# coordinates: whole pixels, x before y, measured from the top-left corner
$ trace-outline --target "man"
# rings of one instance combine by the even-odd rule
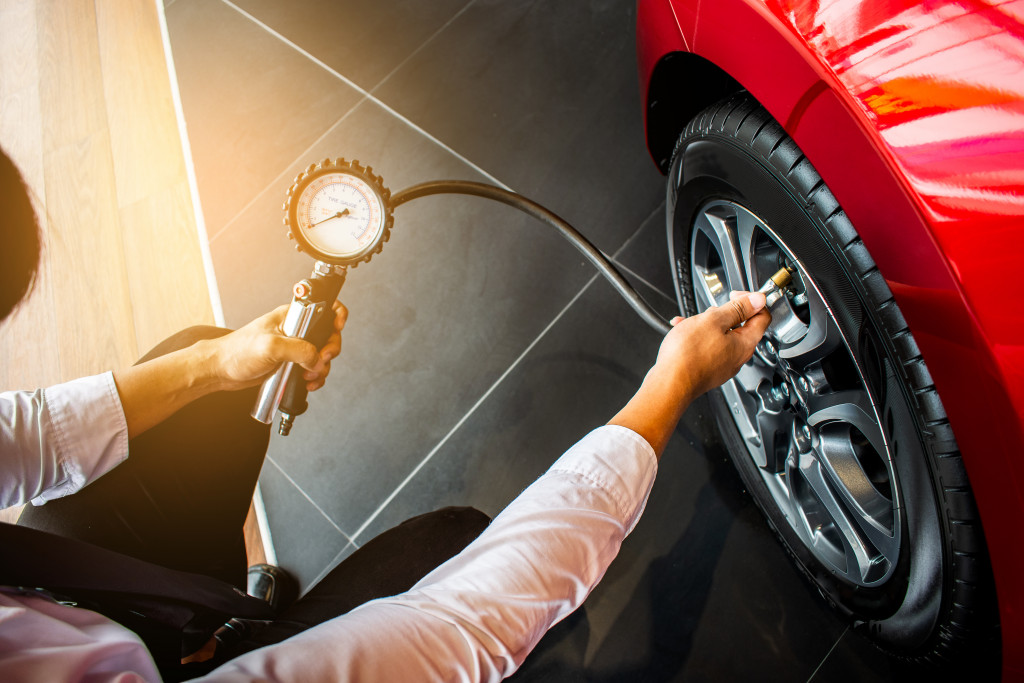
[[[0,502],[7,505],[30,501],[47,504],[28,508],[20,523],[30,528],[4,528],[0,542],[0,664],[4,680],[152,680],[206,675],[204,680],[499,680],[515,671],[546,631],[578,606],[600,579],[640,516],[657,470],[657,461],[690,401],[731,377],[752,354],[770,319],[761,294],[741,294],[728,304],[687,320],[677,318],[636,395],[603,427],[584,437],[490,523],[477,511],[454,508],[411,520],[366,544],[300,600],[236,643],[211,643],[184,665],[178,660],[203,644],[226,616],[259,616],[259,609],[220,590],[241,583],[240,528],[266,446],[267,428],[247,418],[254,387],[284,360],[302,365],[310,390],[321,386],[339,349],[347,311],[338,304],[335,332],[322,350],[280,334],[283,307],[234,332],[196,327],[167,341],[132,367],[36,392],[8,392],[0,396]],[[5,206],[28,205],[16,169],[7,161],[0,165],[0,190]],[[36,257],[31,268],[0,268],[15,275],[1,283],[15,303],[29,287]],[[4,227],[13,242],[35,229],[30,208]],[[77,567],[55,570],[49,558],[78,557]],[[175,625],[181,603],[188,605],[178,633]]]

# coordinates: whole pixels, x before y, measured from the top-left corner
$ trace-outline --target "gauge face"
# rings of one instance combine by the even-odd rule
[[[316,176],[301,190],[293,207],[294,226],[298,228],[296,238],[311,248],[316,256],[327,261],[339,263],[356,260],[373,251],[385,234],[386,214],[383,201],[377,190],[364,177],[343,171],[331,171]]]

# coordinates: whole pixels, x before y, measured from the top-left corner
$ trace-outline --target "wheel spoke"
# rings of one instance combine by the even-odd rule
[[[758,386],[766,379],[770,380],[774,374],[773,368],[767,366],[755,359],[743,365],[735,376],[735,379],[741,389],[747,393],[754,394]]]
[[[875,564],[875,553],[865,544],[850,517],[835,496],[831,487],[826,480],[821,463],[809,452],[801,456],[799,467],[801,475],[810,487],[842,545],[842,552],[846,557],[845,569],[837,565],[837,568],[859,583],[863,583]],[[823,546],[832,543],[820,525],[811,529],[812,545]],[[819,547],[819,552],[826,557],[830,555],[828,547]]]
[[[761,467],[766,463],[767,457],[764,451],[764,447],[754,420],[751,416],[751,412],[744,400],[744,394],[734,379],[724,384],[721,388],[737,428],[747,447],[752,459]]]
[[[781,452],[777,447],[777,439],[788,439],[788,434],[794,419],[791,413],[774,413],[763,410],[759,410],[756,416],[757,427],[765,457],[765,462],[758,465],[771,472],[777,472],[782,471],[787,454],[786,450]]]
[[[896,561],[897,541],[892,500],[879,493],[861,467],[847,434],[845,440],[841,434],[822,437],[818,459],[822,466],[823,475],[828,478],[833,488],[852,513],[848,516],[867,539],[883,557],[892,562]]]
[[[841,333],[831,313],[814,286],[804,277],[809,309],[810,321],[804,328],[805,332],[797,338],[796,342],[788,346],[783,345],[778,354],[789,361],[792,365],[804,366],[824,358],[843,345],[844,341]],[[796,317],[789,307],[790,316]],[[786,301],[787,308],[790,302]]]
[[[691,249],[693,257],[694,280],[697,287],[704,289],[704,301],[712,301],[714,306],[728,302],[730,291],[746,290],[743,262],[739,254],[735,226],[735,211],[724,205],[712,205],[698,216],[694,225],[696,229]],[[719,264],[714,262],[717,257]]]
[[[819,429],[825,424],[831,422],[842,422],[856,427],[880,456],[888,460],[888,450],[884,435],[875,416],[875,411],[866,392],[862,390],[849,390],[814,396],[809,400],[807,423]]]

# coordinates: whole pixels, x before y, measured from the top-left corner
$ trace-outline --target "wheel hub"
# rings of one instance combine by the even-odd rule
[[[889,448],[865,375],[813,278],[785,243],[761,219],[740,204],[718,200],[706,203],[698,213],[690,246],[691,273],[698,310],[726,303],[731,291],[754,290],[775,270],[786,265],[795,269],[792,295],[772,306],[772,323],[751,360],[722,389],[733,420],[773,502],[804,545],[831,573],[856,586],[879,586],[890,577],[899,557],[901,520],[898,503],[898,483]]]

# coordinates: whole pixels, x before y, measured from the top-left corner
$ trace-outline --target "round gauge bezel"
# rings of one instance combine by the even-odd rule
[[[284,209],[286,213],[284,221],[289,230],[288,236],[295,240],[297,249],[325,263],[341,266],[356,266],[371,259],[373,255],[381,251],[384,243],[390,238],[390,230],[393,224],[392,208],[389,203],[390,192],[383,184],[381,177],[374,174],[372,168],[363,166],[357,161],[350,161],[340,158],[335,160],[325,159],[318,164],[313,164],[297,177],[287,193]],[[377,237],[360,250],[350,255],[342,256],[323,251],[311,242],[300,227],[299,218],[299,209],[304,193],[320,179],[332,175],[346,175],[351,176],[365,183],[373,193],[380,207],[383,224]]]

